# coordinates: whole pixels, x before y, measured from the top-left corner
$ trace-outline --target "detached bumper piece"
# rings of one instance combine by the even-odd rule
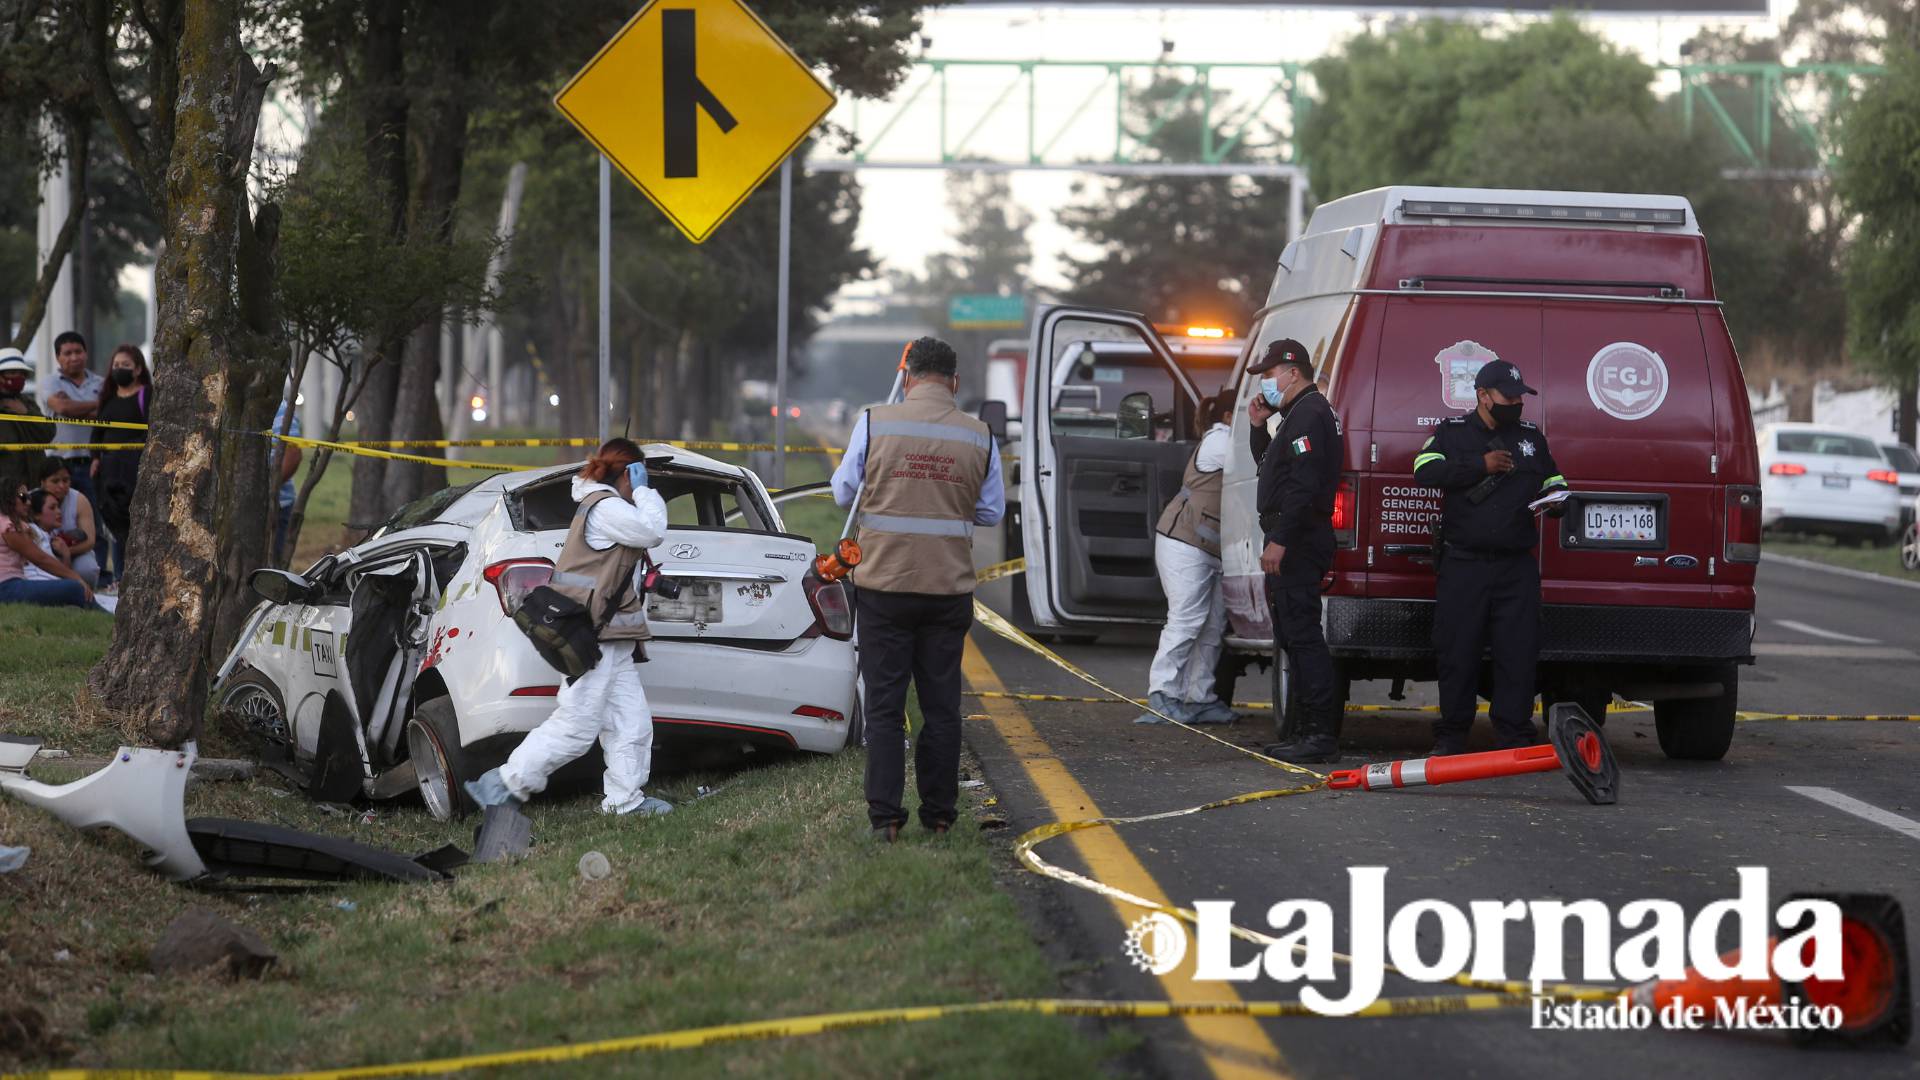
[[[1541,661],[1643,662],[1664,663],[1710,662],[1715,664],[1751,660],[1752,616],[1743,610],[1548,604],[1542,606],[1540,652]],[[1390,659],[1423,659],[1432,657],[1434,605],[1431,601],[1326,597],[1325,626],[1330,651],[1336,656]]]
[[[464,857],[443,849],[415,859],[352,841],[260,823],[213,818],[184,819],[184,791],[197,751],[191,743],[179,751],[121,747],[107,766],[70,784],[50,785],[24,775],[40,743],[7,736],[0,758],[0,792],[39,808],[77,829],[113,828],[145,847],[144,863],[169,880],[186,883],[209,883],[231,878],[315,880],[386,880],[412,882],[445,880]]]

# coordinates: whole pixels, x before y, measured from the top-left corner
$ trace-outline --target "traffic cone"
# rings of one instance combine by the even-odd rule
[[[1372,764],[1359,769],[1337,770],[1329,774],[1330,789],[1380,790],[1471,781],[1562,770],[1592,805],[1608,805],[1618,802],[1619,769],[1600,730],[1575,703],[1556,703],[1549,712],[1547,745]]]
[[[1905,1045],[1912,1035],[1913,1005],[1902,909],[1895,898],[1877,894],[1803,894],[1788,898],[1828,900],[1841,908],[1842,977],[1837,980],[1784,981],[1771,971],[1771,959],[1780,936],[1770,939],[1766,948],[1770,969],[1765,979],[1714,979],[1692,969],[1679,979],[1650,981],[1631,988],[1620,995],[1627,1004],[1644,1006],[1657,1014],[1670,1007],[1700,1009],[1708,1020],[1717,1017],[1724,1006],[1838,1008],[1841,1018],[1838,1028],[1794,1027],[1788,1032],[1797,1043],[1837,1043],[1846,1046]],[[1723,955],[1722,962],[1733,967],[1741,955],[1737,949]],[[1787,935],[1804,930],[1804,924],[1779,929]]]

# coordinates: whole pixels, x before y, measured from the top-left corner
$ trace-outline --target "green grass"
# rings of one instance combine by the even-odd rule
[[[1841,545],[1831,538],[1797,535],[1787,536],[1770,534],[1764,538],[1763,552],[1813,560],[1836,566],[1910,580],[1920,579],[1920,575],[1902,569],[1899,545],[1879,547],[1867,545],[1855,547]]]
[[[531,1047],[807,1013],[1058,994],[1058,982],[997,876],[1013,873],[1007,836],[962,827],[938,841],[912,826],[895,847],[876,847],[867,837],[860,754],[780,761],[729,775],[665,775],[651,788],[680,807],[665,819],[619,820],[598,816],[591,794],[539,801],[531,809],[538,843],[531,857],[513,864],[466,868],[448,885],[337,885],[309,893],[254,895],[195,891],[159,880],[117,834],[83,835],[28,806],[0,800],[0,841],[34,848],[23,870],[0,876],[0,1011],[29,1004],[45,1013],[62,1052],[0,1044],[0,1070],[61,1061],[75,1066],[279,1070],[365,1064]],[[979,1076],[1092,1074],[1133,1043],[1059,1018],[1003,1015],[695,1050],[590,1059],[568,1067],[581,1075]],[[0,606],[0,728],[88,750],[111,747],[113,735],[80,736],[68,704],[106,640],[105,619]],[[237,817],[339,835],[407,853],[472,840],[472,822],[441,826],[410,802],[380,806],[370,821],[327,814],[269,774],[244,783],[193,783],[186,814]],[[204,906],[261,934],[281,957],[262,982],[147,975],[147,953],[162,927],[188,906]],[[574,868],[586,850],[603,851],[614,868],[608,880],[584,882]],[[40,766],[43,780],[71,780],[81,769]],[[979,810],[983,789],[972,790],[962,820]],[[692,798],[700,783],[721,785],[715,795]]]

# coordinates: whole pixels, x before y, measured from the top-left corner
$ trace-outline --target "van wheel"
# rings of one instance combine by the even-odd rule
[[[1285,742],[1297,737],[1305,715],[1299,703],[1298,694],[1286,662],[1284,650],[1276,650],[1276,658],[1270,665],[1272,680],[1272,699],[1275,704],[1275,729],[1276,741]],[[1334,672],[1333,705],[1337,733],[1344,720],[1346,707],[1351,694],[1351,680],[1345,676],[1340,662],[1336,660],[1333,665]]]
[[[1730,746],[1737,718],[1737,670],[1729,666],[1720,673],[1725,690],[1719,697],[1654,701],[1655,721],[1659,744],[1667,757],[1677,760],[1717,761],[1724,757]]]
[[[406,733],[410,758],[413,762],[422,798],[431,816],[440,822],[462,818],[474,808],[461,785],[478,777],[478,771],[461,744],[456,715],[450,698],[442,696],[419,704],[407,724]]]

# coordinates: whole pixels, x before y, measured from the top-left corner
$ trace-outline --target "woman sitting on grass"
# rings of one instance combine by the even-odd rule
[[[0,517],[0,603],[24,603],[45,606],[92,606],[92,591],[71,568],[36,542],[29,516],[28,490],[20,485],[10,496],[4,517]],[[50,580],[31,580],[27,573],[29,566],[43,570]],[[54,504],[43,492],[39,500],[43,506]]]

